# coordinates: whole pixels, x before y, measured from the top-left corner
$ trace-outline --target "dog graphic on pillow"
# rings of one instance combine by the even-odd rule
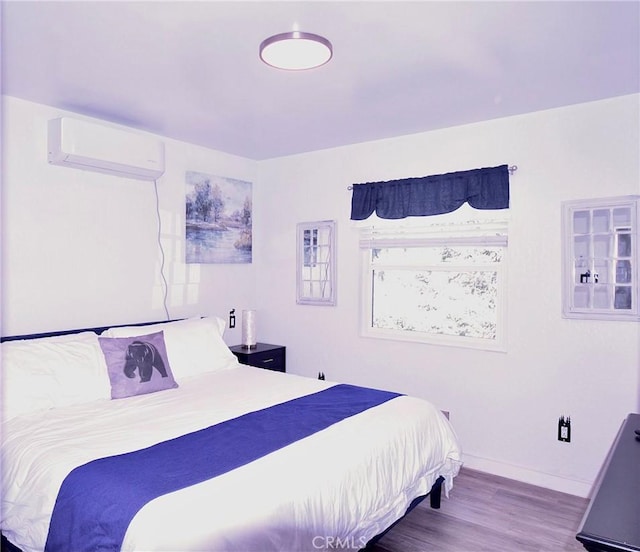
[[[126,359],[124,369],[124,374],[129,378],[133,378],[137,369],[140,378],[140,382],[147,382],[151,380],[154,368],[160,373],[163,378],[168,376],[164,362],[156,347],[150,343],[142,341],[133,341],[128,347],[126,354]]]

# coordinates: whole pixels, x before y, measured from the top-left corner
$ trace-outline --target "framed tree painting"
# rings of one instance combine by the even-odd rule
[[[185,204],[185,215],[186,230],[185,263],[252,263],[252,183],[232,178],[211,175],[194,171],[187,171],[185,178],[186,187]]]

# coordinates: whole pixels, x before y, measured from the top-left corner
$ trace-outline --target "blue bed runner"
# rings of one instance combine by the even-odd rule
[[[65,479],[58,494],[52,515],[45,552],[119,551],[127,529],[135,515],[146,503],[162,495],[205,481],[253,461],[342,420],[397,397],[395,393],[342,384],[257,411],[137,451],[95,460],[74,469]]]

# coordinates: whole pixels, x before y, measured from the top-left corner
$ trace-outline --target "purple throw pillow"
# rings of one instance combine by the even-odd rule
[[[109,377],[111,384],[111,398],[115,399],[150,393],[178,387],[169,365],[163,333],[163,331],[151,334],[131,337],[113,338],[99,337],[99,342],[107,364]]]

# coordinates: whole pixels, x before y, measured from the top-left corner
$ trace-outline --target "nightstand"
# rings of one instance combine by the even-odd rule
[[[248,349],[238,345],[229,348],[238,359],[240,363],[273,371],[286,372],[286,347],[284,346],[262,343],[257,343],[255,348]]]

